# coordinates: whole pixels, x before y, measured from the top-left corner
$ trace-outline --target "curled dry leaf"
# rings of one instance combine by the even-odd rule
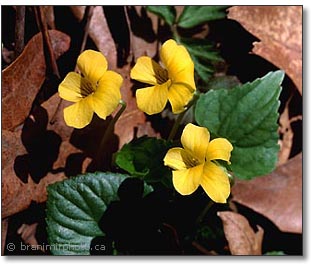
[[[110,32],[103,10],[103,6],[96,6],[93,11],[93,13],[90,24],[89,31],[89,35],[96,45],[100,52],[102,52],[106,57],[108,61],[109,68],[112,69],[116,67],[117,63],[117,53],[115,44]],[[86,6],[71,6],[70,8],[75,17],[80,21],[83,19],[84,13]]]
[[[223,227],[225,235],[229,245],[230,251],[232,255],[262,255],[262,244],[264,232],[262,228],[258,226],[258,231],[255,233],[246,218],[240,214],[228,211],[218,212],[218,215],[221,219],[223,223]]]
[[[27,153],[21,141],[21,131],[13,132],[3,130],[2,133],[2,205],[2,218],[5,218],[27,208],[33,200],[38,203],[43,202],[47,199],[46,188],[49,184],[65,179],[63,172],[54,174],[49,172],[46,176],[41,179],[38,184],[34,182],[32,178],[29,175],[26,184],[18,177],[16,175],[14,168],[15,157]]]
[[[29,41],[21,55],[8,67],[2,71],[2,129],[9,130],[13,130],[18,125],[22,123],[28,115],[35,97],[44,81],[46,74],[46,70],[45,59],[43,49],[42,37],[41,33],[38,33]],[[55,30],[49,30],[50,35],[56,59],[69,49],[70,39],[66,34]]]
[[[254,210],[270,219],[283,232],[302,233],[302,154],[300,154],[291,159],[286,163],[280,166],[273,172],[266,176],[253,179],[249,181],[237,181],[233,188],[232,187],[233,200]]]
[[[236,20],[247,30],[262,41],[254,43],[253,53],[258,55],[266,59],[285,71],[293,81],[302,95],[302,14],[303,6],[234,6],[229,9],[228,18]]]

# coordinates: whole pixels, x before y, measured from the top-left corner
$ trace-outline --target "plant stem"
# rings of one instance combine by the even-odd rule
[[[181,122],[183,118],[186,113],[195,103],[199,97],[199,93],[196,91],[193,98],[192,99],[188,104],[186,108],[186,110],[179,114],[172,128],[167,140],[169,141],[173,140],[177,132]]]
[[[177,118],[172,128],[167,140],[169,141],[174,139],[175,136],[177,132],[181,122],[186,112],[185,110],[184,112],[180,113]]]
[[[210,200],[209,202],[203,210],[196,220],[196,223],[199,224],[201,223],[204,217],[207,213],[214,203],[214,202]]]
[[[114,126],[117,121],[126,108],[126,104],[125,101],[121,100],[120,99],[119,105],[120,103],[121,107],[114,117],[110,122],[105,132],[100,144],[96,158],[98,165],[100,165],[102,154],[104,150],[106,144],[109,139],[114,128]]]

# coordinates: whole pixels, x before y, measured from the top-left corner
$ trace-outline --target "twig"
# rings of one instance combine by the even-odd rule
[[[53,74],[60,80],[60,76],[59,71],[54,53],[51,43],[50,35],[49,34],[47,25],[43,10],[41,6],[37,6],[34,8],[35,12],[36,20],[38,27],[42,34],[43,40],[44,51],[46,63],[47,70]]]
[[[94,7],[95,6],[86,6],[85,12],[82,20],[83,25],[85,23],[84,29],[84,33],[81,46],[80,53],[82,53],[85,48],[87,39],[89,32],[90,25],[91,23],[91,19],[93,15]]]
[[[48,30],[47,23],[44,15],[43,8],[44,7],[39,6],[35,6],[34,9],[35,16],[37,24],[38,27],[42,34],[43,42],[43,46],[45,58],[46,66],[46,71],[47,73],[51,73],[59,79],[60,79],[60,75],[58,67],[52,46],[50,36]],[[62,100],[60,100],[50,122],[50,124],[54,124],[56,119],[57,114],[61,104]]]
[[[15,58],[19,56],[22,52],[24,48],[24,41],[25,23],[25,6],[17,6],[16,9],[16,15],[15,34],[15,48],[14,55],[15,53]]]

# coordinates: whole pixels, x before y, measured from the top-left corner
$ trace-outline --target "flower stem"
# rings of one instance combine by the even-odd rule
[[[186,110],[179,114],[175,121],[175,122],[172,128],[167,140],[169,141],[173,140],[177,132],[182,120],[186,113],[195,103],[199,97],[199,93],[197,92],[195,92],[194,96],[190,102],[188,104],[186,108]]]
[[[98,165],[100,165],[101,161],[100,161],[106,144],[109,139],[114,128],[114,126],[117,121],[126,108],[126,102],[121,99],[119,103],[121,106],[120,110],[118,111],[114,117],[110,122],[104,134],[100,144],[96,158]]]
[[[181,122],[186,112],[185,110],[184,112],[180,113],[177,118],[172,128],[167,140],[169,141],[173,140],[177,132]]]
[[[207,213],[214,203],[211,199],[208,204],[205,207],[201,213],[196,220],[196,224],[200,224]]]

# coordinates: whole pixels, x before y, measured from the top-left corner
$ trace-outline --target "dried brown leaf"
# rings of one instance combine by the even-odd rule
[[[218,215],[221,219],[223,223],[223,227],[226,239],[227,239],[232,256],[233,255],[262,255],[262,243],[264,232],[262,228],[258,226],[258,231],[255,233],[246,218],[240,214],[228,211],[218,212]]]
[[[53,120],[53,123],[48,123],[47,129],[49,130],[53,130],[55,132],[61,137],[63,141],[67,141],[70,139],[71,135],[73,132],[73,128],[66,125],[64,120],[63,113],[63,109],[73,103],[63,100],[60,98],[58,93],[57,93],[51,97],[46,101],[41,104],[41,105],[47,112],[48,116],[48,120],[51,121]]]
[[[273,172],[266,176],[253,179],[249,181],[237,181],[233,188],[232,187],[233,200],[254,210],[270,219],[283,232],[302,233],[302,154],[300,154],[291,159],[286,163],[280,166]]]
[[[28,115],[34,99],[45,79],[46,73],[45,57],[43,51],[42,35],[39,33],[29,41],[21,55],[8,67],[2,71],[2,129],[9,130],[13,130],[18,125],[22,123]],[[70,42],[70,38],[64,33],[54,30],[49,30],[50,35],[55,56],[57,58],[69,49]]]
[[[86,172],[87,167],[91,160],[86,154],[83,154],[82,150],[81,150],[70,143],[70,140],[74,130],[73,128],[66,125],[63,114],[63,109],[73,103],[62,100],[61,102],[58,93],[51,97],[41,105],[47,112],[49,121],[55,121],[52,123],[48,123],[47,129],[55,132],[61,137],[62,141],[59,150],[58,158],[56,160],[53,165],[53,169],[57,170],[61,168],[64,169],[67,165],[67,160],[70,155],[77,155],[81,154],[84,159],[81,165],[81,169],[80,173]]]
[[[130,29],[131,49],[132,54],[135,59],[139,58],[141,56],[148,56],[152,58],[156,56],[157,50],[157,42],[156,37],[158,29],[158,17],[152,13],[146,11],[143,6],[130,6],[126,8],[128,24]]]
[[[117,66],[117,53],[115,43],[110,32],[103,10],[103,6],[96,6],[94,9],[90,24],[89,31],[89,35],[96,45],[100,52],[102,52],[107,59],[110,70]],[[80,21],[83,19],[84,13],[86,6],[71,6],[70,8],[75,17]]]
[[[23,155],[27,153],[21,141],[21,131],[13,132],[2,130],[2,205],[2,218],[5,218],[9,216],[25,209],[29,206],[32,201],[39,202],[37,203],[44,202],[47,198],[46,189],[47,185],[64,179],[65,178],[63,173],[49,173],[36,184],[30,176],[28,176],[27,184],[17,177],[14,168],[15,158],[19,155]]]
[[[291,78],[301,94],[302,94],[302,14],[303,6],[234,6],[229,9],[228,18],[236,20],[247,30],[252,34],[259,38],[260,42],[254,43],[253,53],[254,53],[266,59],[285,71]]]
[[[22,156],[29,155],[32,163],[36,163],[36,156],[31,157],[21,140],[21,130],[13,132],[4,130],[2,132],[2,172],[3,176],[2,181],[2,216],[6,217],[25,209],[30,205],[31,201],[42,202],[46,200],[46,186],[51,183],[65,179],[64,175],[68,162],[68,158],[72,155],[80,156],[80,164],[74,166],[80,168],[78,173],[84,173],[91,159],[84,155],[82,151],[72,145],[69,141],[74,129],[69,127],[64,123],[62,107],[70,103],[63,101],[61,110],[57,114],[54,124],[49,124],[45,130],[46,133],[49,133],[61,138],[60,147],[48,154],[43,152],[42,156],[49,156],[53,152],[57,152],[55,161],[51,165],[51,169],[47,168],[48,172],[40,181],[35,183],[28,173],[28,177],[25,184],[17,175],[15,169],[20,169],[15,167],[15,161],[18,156]],[[52,118],[59,102],[59,96],[56,94],[42,104],[43,110],[48,116],[48,121]],[[35,115],[31,117],[33,125],[41,123],[42,116]],[[37,141],[36,132],[27,132],[29,141]],[[50,172],[59,172],[55,174]]]

